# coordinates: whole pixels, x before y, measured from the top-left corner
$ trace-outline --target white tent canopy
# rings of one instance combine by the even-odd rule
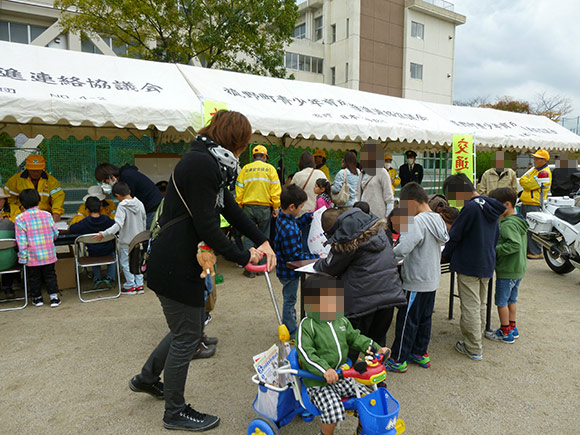
[[[369,139],[383,141],[389,149],[446,149],[450,147],[453,134],[473,134],[475,143],[479,149],[499,148],[527,150],[540,148],[573,150],[580,148],[580,137],[545,117],[480,108],[470,108],[421,102],[321,84],[279,79],[179,65],[180,69],[201,100],[227,103],[229,109],[242,112],[249,118],[255,131],[270,138],[288,136],[292,138],[302,138],[302,143],[332,147],[352,147],[353,142],[360,143]]]
[[[14,43],[0,42],[0,130],[13,135],[24,132],[29,138],[41,134],[46,137],[57,135],[64,137],[73,136],[80,139],[86,136],[96,139],[103,137],[107,138],[150,135],[167,140],[193,137],[187,129],[198,129],[201,124],[200,102],[175,65],[119,57],[95,55],[71,51],[46,48]]]

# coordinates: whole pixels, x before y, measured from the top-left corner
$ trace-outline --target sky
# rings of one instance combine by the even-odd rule
[[[477,97],[489,97],[492,104],[497,97],[506,96],[533,102],[538,92],[545,91],[549,94],[559,94],[570,98],[574,110],[566,117],[580,117],[580,0],[449,0],[455,4],[455,11],[468,17],[466,24],[457,27],[456,36],[454,78],[454,100],[466,100]]]

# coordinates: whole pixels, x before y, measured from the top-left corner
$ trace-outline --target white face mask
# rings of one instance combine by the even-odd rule
[[[392,167],[392,163],[385,163],[385,168],[387,169],[391,169]]]
[[[407,158],[407,161],[408,165],[413,165],[415,161],[415,159],[413,158]]]

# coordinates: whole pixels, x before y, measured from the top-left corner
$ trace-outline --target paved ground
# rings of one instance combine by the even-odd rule
[[[458,303],[455,320],[447,320],[448,275],[443,278],[437,298],[430,351],[433,363],[429,370],[413,365],[406,374],[390,374],[388,380],[391,392],[401,403],[401,417],[406,421],[408,434],[577,434],[580,423],[580,360],[577,356],[580,325],[580,271],[558,277],[542,262],[532,262],[521,289],[518,324],[521,336],[512,346],[484,340],[484,362],[474,362],[452,350],[458,336]],[[29,307],[22,311],[0,313],[0,370],[3,376],[0,386],[0,434],[164,434],[162,423],[163,403],[143,394],[131,393],[127,381],[137,373],[151,350],[167,331],[160,307],[153,293],[88,304],[81,304],[72,289],[64,292],[62,305],[57,309]],[[276,341],[275,317],[263,278],[246,279],[237,267],[222,262],[219,266],[227,281],[218,287],[217,310],[207,332],[221,340],[215,358],[192,363],[185,396],[198,410],[218,413],[223,423],[210,433],[217,435],[242,434],[255,414],[251,407],[257,389],[249,380],[252,374],[251,357]],[[283,434],[317,434],[317,424],[295,421],[282,430]],[[336,433],[352,435],[356,423],[352,416]],[[276,279],[276,291],[281,295],[281,287]]]

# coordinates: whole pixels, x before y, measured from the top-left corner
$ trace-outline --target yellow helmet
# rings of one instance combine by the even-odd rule
[[[384,160],[392,160],[393,158],[391,153],[385,153],[384,156]]]
[[[252,155],[259,154],[268,155],[268,152],[266,147],[262,145],[258,145],[254,147],[252,151]]]
[[[315,157],[321,157],[326,158],[326,152],[320,148],[316,150],[313,155]]]

